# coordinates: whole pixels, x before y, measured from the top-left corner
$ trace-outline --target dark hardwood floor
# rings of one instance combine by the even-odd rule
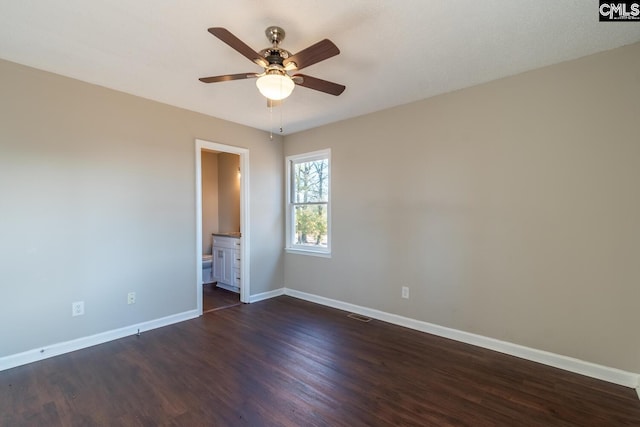
[[[95,425],[134,426],[358,426],[607,426],[640,425],[640,402],[634,390],[479,348],[376,321],[366,323],[346,317],[346,313],[284,296],[261,302],[207,313],[202,317],[43,361],[0,372],[0,425],[5,426],[91,426]]]
[[[203,294],[203,312],[225,308],[240,304],[240,297],[238,293],[233,292],[217,287],[216,284],[206,284],[202,286]]]

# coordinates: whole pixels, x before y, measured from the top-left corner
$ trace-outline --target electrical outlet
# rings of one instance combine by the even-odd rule
[[[127,304],[135,304],[136,300],[136,293],[134,292],[129,292],[127,298]]]
[[[409,287],[405,286],[402,287],[402,292],[401,294],[402,298],[407,299],[409,298]]]
[[[77,302],[73,302],[72,305],[72,317],[84,315],[84,303],[83,301],[79,301]]]

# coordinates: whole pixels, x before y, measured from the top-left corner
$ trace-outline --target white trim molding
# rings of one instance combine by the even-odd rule
[[[181,313],[104,332],[64,342],[54,344],[3,357],[0,358],[0,371],[5,370],[60,355],[111,341],[169,325],[192,319],[200,316],[197,310],[191,310],[186,312]]]
[[[250,296],[249,302],[252,303],[284,295],[285,291],[284,287],[280,289],[278,289]]]
[[[240,265],[240,302],[250,302],[250,242],[250,185],[249,181],[250,171],[249,149],[195,138],[195,169],[196,231],[196,282],[197,308],[202,314],[202,294],[201,290],[202,282],[202,186],[201,154],[202,150],[207,150],[235,154],[240,156],[240,225],[241,237],[240,256],[242,261]]]
[[[331,149],[327,148],[321,150],[305,153],[290,155],[285,158],[285,179],[286,185],[285,204],[286,208],[285,217],[285,251],[291,253],[331,258],[331,246],[332,238],[331,213],[332,183]],[[310,202],[297,202],[292,199],[295,185],[294,172],[294,165],[298,164],[326,160],[327,160],[327,170],[328,172],[326,181],[328,185],[327,198],[326,202],[319,201],[315,203],[319,206],[326,203],[327,217],[327,244],[326,248],[309,245],[309,246],[294,243],[295,229],[295,210],[297,206],[313,204]]]
[[[397,325],[481,347],[535,362],[616,384],[636,389],[640,399],[640,374],[625,371],[557,354],[483,336],[446,327],[397,315],[344,302],[291,289],[285,288],[283,294],[338,309],[362,315]]]

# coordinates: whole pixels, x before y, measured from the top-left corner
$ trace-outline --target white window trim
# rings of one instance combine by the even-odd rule
[[[324,149],[317,151],[287,156],[285,160],[286,174],[286,238],[285,251],[289,253],[331,258],[331,253],[332,232],[331,225],[332,170],[331,163],[331,149]],[[291,200],[292,192],[292,174],[291,166],[293,162],[301,162],[317,160],[328,158],[329,184],[329,189],[327,205],[327,248],[321,248],[305,247],[293,244],[294,229],[295,225],[292,220],[293,214],[293,205]]]

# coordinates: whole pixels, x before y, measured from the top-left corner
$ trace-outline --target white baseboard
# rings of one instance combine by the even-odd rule
[[[252,295],[250,296],[249,303],[252,303],[272,298],[279,296],[284,295],[285,291],[284,287],[276,290],[268,291],[263,293]]]
[[[250,296],[250,303],[285,295],[369,317],[408,328],[474,345],[587,376],[635,389],[640,399],[640,374],[625,371],[573,358],[454,329],[344,302],[287,288],[282,288]],[[181,313],[69,341],[55,344],[0,358],[0,371],[34,362],[136,334],[138,331],[143,332],[199,317],[197,309]]]
[[[474,345],[572,372],[624,386],[637,389],[640,398],[640,374],[625,371],[557,354],[491,338],[438,325],[343,302],[291,289],[285,288],[283,294],[334,308],[362,315],[390,323],[439,336]]]
[[[74,351],[104,343],[121,338],[134,335],[139,332],[143,332],[195,318],[199,316],[197,310],[193,310],[181,313],[104,332],[89,336],[50,345],[3,357],[0,358],[0,371],[27,364]]]

